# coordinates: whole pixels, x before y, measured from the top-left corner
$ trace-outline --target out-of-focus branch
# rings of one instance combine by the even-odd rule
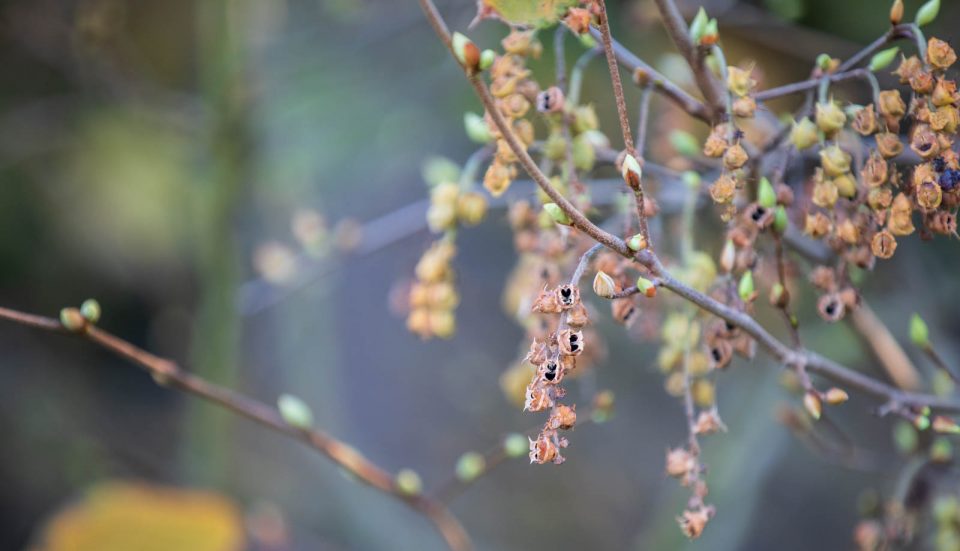
[[[428,518],[435,526],[453,551],[467,551],[472,548],[468,536],[460,523],[441,502],[423,495],[407,495],[398,489],[391,474],[362,455],[353,447],[319,430],[299,428],[286,422],[275,408],[186,372],[173,361],[159,357],[91,324],[86,324],[78,331],[68,331],[58,320],[0,307],[0,318],[33,328],[60,334],[75,334],[144,369],[162,386],[173,388],[198,397],[255,422],[272,430],[298,440],[320,452],[362,482],[401,501]]]
[[[891,379],[899,387],[906,390],[917,390],[920,386],[920,379],[918,371],[888,328],[865,301],[861,300],[860,304],[848,313],[849,323],[859,337],[867,346]]]

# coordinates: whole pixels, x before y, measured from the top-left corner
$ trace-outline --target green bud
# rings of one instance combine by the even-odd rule
[[[825,71],[829,69],[832,62],[832,58],[829,54],[821,53],[816,58],[815,62],[817,67]]]
[[[483,474],[486,466],[484,456],[477,452],[470,451],[463,454],[459,459],[456,465],[455,472],[458,479],[464,482],[469,482],[474,480]]]
[[[639,251],[647,248],[647,243],[645,239],[642,234],[636,234],[629,239],[628,238],[627,244],[630,249],[634,251]]]
[[[572,225],[572,221],[564,211],[555,203],[550,202],[543,205],[543,209],[549,216],[552,220],[558,224],[565,225]]]
[[[640,293],[649,298],[655,297],[656,293],[656,287],[654,283],[648,279],[641,276],[637,280],[636,284],[638,289]]]
[[[760,206],[766,209],[772,209],[776,204],[777,199],[776,194],[772,185],[766,177],[762,177],[759,183],[758,188],[757,201]]]
[[[868,67],[871,72],[880,71],[888,67],[895,59],[896,55],[900,48],[896,46],[878,52],[872,57]]]
[[[709,20],[708,16],[704,8],[701,6],[699,10],[690,24],[689,31],[689,36],[694,43],[698,43],[703,35]]]
[[[503,445],[504,452],[508,457],[515,458],[526,456],[529,451],[529,441],[524,435],[516,433],[511,433],[504,438]]]
[[[101,308],[97,300],[93,299],[87,299],[82,304],[80,308],[80,312],[82,315],[89,323],[94,324],[100,319],[101,313]]]
[[[593,169],[596,159],[596,153],[594,145],[591,141],[588,133],[583,133],[572,139],[571,146],[571,152],[575,168],[584,171],[589,171]]]
[[[950,461],[952,457],[952,444],[946,437],[939,437],[934,440],[930,449],[930,457],[932,461],[942,463]]]
[[[783,205],[778,205],[774,217],[773,228],[776,233],[782,235],[786,230],[789,224],[789,222],[785,208]]]
[[[684,183],[689,189],[694,190],[699,190],[701,183],[701,178],[698,172],[692,171],[686,171],[682,173],[681,178]]]
[[[642,170],[640,165],[636,158],[633,155],[627,154],[624,159],[622,166],[622,176],[625,182],[633,189],[637,189],[640,185],[642,174]]]
[[[745,302],[749,302],[753,299],[755,290],[754,285],[754,278],[751,270],[748,270],[742,275],[738,285],[738,293],[741,299]]]
[[[60,313],[60,321],[62,326],[70,332],[78,332],[83,330],[86,326],[87,320],[77,308],[69,307],[67,308],[63,308]]]
[[[461,169],[456,163],[446,157],[438,156],[433,156],[424,161],[421,171],[424,181],[431,186],[435,186],[445,182],[455,182],[459,180]]]
[[[423,489],[422,481],[418,473],[410,469],[402,469],[396,474],[394,482],[397,489],[402,495],[409,496],[416,496],[421,494]]]
[[[480,70],[484,71],[488,69],[492,66],[496,59],[496,54],[493,50],[487,49],[481,52],[480,62],[479,66]]]
[[[682,130],[675,130],[670,133],[668,138],[671,145],[680,155],[687,157],[694,157],[698,155],[701,149],[699,141],[690,133]]]
[[[297,397],[289,394],[282,394],[278,399],[277,403],[278,409],[285,422],[292,426],[302,429],[308,429],[312,427],[313,423],[313,415],[311,409],[304,401]]]
[[[918,26],[924,26],[934,21],[938,14],[940,7],[940,0],[929,0],[918,10],[915,21]]]
[[[716,42],[717,38],[719,34],[718,25],[717,19],[713,18],[707,22],[704,28],[701,38],[698,42],[702,42],[703,39],[707,37],[714,37],[713,42]]]
[[[489,143],[494,139],[487,124],[482,116],[472,112],[466,112],[464,115],[464,124],[466,133],[470,140],[480,144],[485,144]]]
[[[900,420],[896,423],[894,427],[893,439],[896,446],[901,453],[906,454],[912,453],[916,449],[918,442],[918,436],[913,425],[905,421]]]
[[[930,420],[928,416],[924,415],[918,415],[914,420],[914,425],[918,431],[923,431],[927,430],[930,426]]]
[[[456,57],[462,65],[469,67],[479,61],[475,56],[471,61],[471,49],[476,56],[476,47],[470,39],[461,33],[455,31],[452,36],[452,48]]]
[[[926,348],[930,346],[929,335],[929,330],[927,325],[923,319],[916,313],[911,316],[909,328],[909,333],[911,340],[917,347]]]

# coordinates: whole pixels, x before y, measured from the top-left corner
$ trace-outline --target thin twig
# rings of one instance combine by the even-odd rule
[[[427,517],[435,526],[453,551],[467,551],[472,548],[468,536],[459,522],[441,502],[422,495],[406,495],[397,488],[392,475],[372,462],[351,446],[319,430],[298,428],[285,422],[276,409],[256,400],[215,384],[185,371],[173,361],[150,353],[108,332],[90,324],[75,332],[67,331],[58,320],[0,307],[0,318],[33,328],[60,334],[75,334],[144,369],[162,386],[173,388],[206,400],[279,433],[298,440],[320,452],[362,482],[401,501]]]

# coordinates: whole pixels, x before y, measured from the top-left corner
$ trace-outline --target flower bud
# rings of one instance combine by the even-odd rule
[[[668,137],[669,142],[675,151],[679,154],[686,157],[695,157],[700,151],[700,146],[698,141],[691,133],[681,130],[673,130]]]
[[[458,460],[455,468],[455,472],[458,479],[463,482],[470,482],[482,475],[486,467],[486,461],[483,455],[477,452],[471,451],[463,454]]]
[[[515,433],[511,433],[504,438],[503,447],[504,453],[511,458],[518,458],[528,453],[529,449],[529,444],[527,438],[521,434]]]
[[[313,415],[309,406],[298,397],[288,394],[283,394],[278,398],[277,405],[281,416],[286,423],[292,426],[302,429],[310,429],[313,424]]]
[[[689,29],[689,35],[692,42],[696,44],[700,42],[709,21],[709,18],[704,8],[701,6],[699,10],[691,22]]]
[[[642,234],[636,234],[628,239],[627,244],[630,249],[634,251],[638,251],[646,249],[648,245],[645,238]]]
[[[717,43],[719,39],[718,22],[715,18],[711,18],[704,27],[703,33],[697,43],[701,46],[711,46]]]
[[[572,225],[572,221],[564,211],[555,203],[550,202],[543,205],[543,209],[549,216],[552,220],[558,224],[565,225]]]
[[[755,293],[754,280],[752,270],[746,270],[741,277],[738,286],[738,293],[741,299],[745,302],[750,302],[756,297]]]
[[[487,144],[494,140],[487,123],[482,116],[472,112],[466,112],[464,115],[464,123],[466,134],[470,140],[480,144]]]
[[[765,177],[761,177],[758,185],[757,202],[760,206],[766,209],[772,209],[776,204],[776,194],[770,181]]]
[[[895,46],[876,53],[871,59],[868,68],[871,72],[875,72],[880,71],[888,67],[894,60],[899,51],[899,47]]]
[[[780,235],[784,234],[789,224],[789,222],[785,207],[782,205],[778,205],[774,214],[773,228],[776,233]]]
[[[731,239],[727,239],[722,250],[720,257],[720,266],[723,271],[729,273],[734,267],[736,256],[736,252],[734,244]]]
[[[918,415],[914,420],[914,427],[918,430],[923,431],[927,430],[930,426],[930,418],[926,415]]]
[[[940,7],[940,0],[930,0],[922,5],[918,12],[917,12],[915,21],[918,26],[924,26],[934,21],[938,14]]]
[[[819,397],[815,391],[810,390],[805,393],[803,400],[804,407],[810,416],[815,420],[819,420],[822,414],[822,404]]]
[[[656,294],[656,288],[655,284],[651,281],[641,276],[637,280],[636,284],[639,292],[648,298],[653,298]]]
[[[101,313],[101,308],[97,300],[93,299],[87,299],[82,304],[80,308],[80,313],[89,323],[94,324],[100,319]]]
[[[633,189],[639,189],[641,182],[642,170],[638,161],[633,155],[627,154],[624,158],[622,165],[621,172],[624,181]]]
[[[605,298],[611,298],[617,291],[617,287],[616,283],[611,276],[602,271],[598,271],[595,276],[593,283],[593,291],[599,296]]]
[[[463,66],[469,71],[476,71],[479,67],[481,52],[476,45],[468,38],[464,35],[458,32],[454,32],[452,36],[452,48],[456,57]]]
[[[417,496],[421,494],[423,489],[422,481],[418,473],[410,469],[401,469],[395,476],[394,483],[399,493],[405,496]]]
[[[819,135],[817,131],[817,126],[809,118],[805,117],[799,121],[793,121],[790,136],[790,142],[799,150],[804,150],[819,142]]]
[[[928,326],[922,318],[918,314],[914,313],[911,317],[909,327],[909,332],[910,338],[914,345],[920,348],[925,349],[930,347],[929,332]]]
[[[815,62],[816,66],[820,69],[825,72],[829,72],[834,65],[833,58],[829,55],[825,53],[821,53],[816,57]]]
[[[86,327],[87,321],[85,317],[77,308],[72,307],[62,308],[60,315],[60,323],[65,329],[71,332],[80,332]]]
[[[836,102],[832,100],[826,103],[817,103],[816,108],[816,123],[820,130],[824,132],[827,136],[831,136],[843,128],[846,121],[846,115]]]
[[[899,24],[902,20],[904,9],[903,0],[895,0],[892,5],[889,13],[889,17],[891,24],[895,26]]]
[[[484,49],[481,54],[479,64],[479,69],[482,71],[488,70],[492,66],[496,59],[496,54],[493,50],[489,49]]]
[[[777,282],[772,287],[769,296],[769,300],[770,304],[779,308],[785,308],[789,303],[790,298],[789,293],[781,283]]]
[[[850,398],[847,392],[841,389],[836,387],[832,387],[826,392],[824,397],[826,402],[831,405],[837,405],[841,404],[845,402]]]

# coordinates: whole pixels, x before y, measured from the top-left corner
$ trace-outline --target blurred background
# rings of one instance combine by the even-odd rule
[[[413,1],[364,0],[5,0],[0,12],[0,305],[48,315],[93,296],[103,305],[102,327],[215,381],[271,403],[291,390],[312,406],[317,426],[354,445],[387,470],[416,469],[430,488],[449,478],[463,451],[488,449],[509,432],[530,432],[536,421],[505,399],[497,379],[525,345],[522,328],[499,308],[501,291],[515,260],[506,213],[494,209],[486,223],[459,235],[457,335],[452,340],[423,342],[405,330],[403,316],[391,312],[391,298],[432,238],[423,226],[422,160],[440,154],[462,163],[475,148],[463,134],[462,113],[481,108]],[[441,549],[443,544],[428,523],[405,506],[345,477],[329,461],[298,444],[190,398],[158,387],[143,373],[79,340],[0,326],[0,550]],[[871,401],[856,395],[831,421],[876,460],[861,470],[817,453],[777,421],[780,404],[797,402],[778,385],[779,371],[764,356],[722,374],[717,401],[730,433],[707,439],[704,453],[717,516],[700,540],[687,542],[675,525],[688,493],[662,474],[664,450],[686,438],[681,403],[665,394],[654,346],[633,342],[604,315],[595,322],[607,338],[608,356],[589,379],[589,386],[614,390],[617,410],[610,422],[576,429],[564,466],[535,467],[514,459],[480,480],[451,504],[480,549],[848,549],[866,489],[892,495],[907,459],[894,450],[891,421],[870,415]],[[886,31],[888,2],[875,0],[679,1],[688,19],[702,3],[718,21],[729,61],[757,60],[763,87],[804,79],[819,52],[845,57]],[[958,360],[957,261],[952,242],[911,239],[867,281],[864,294],[904,344],[908,312],[922,312],[949,363]],[[677,63],[649,0],[611,2],[614,36],[649,62],[677,75]],[[804,344],[878,377],[884,376],[846,327],[819,324],[810,296],[802,304]],[[597,103],[603,129],[617,128],[605,64],[596,61],[588,69],[583,95]],[[157,536],[134,548],[110,519],[114,509],[142,516]],[[300,263],[296,231],[324,231],[333,245],[320,260]],[[437,2],[453,28],[464,30],[476,11],[473,0]],[[955,42],[960,6],[948,1],[928,33]],[[502,25],[486,21],[470,34],[478,43],[493,46],[506,32]],[[552,73],[551,31],[535,71],[546,83]],[[90,523],[78,520],[76,511],[96,509],[106,512]],[[849,99],[865,99],[855,82],[844,89]],[[704,237],[701,247],[715,254],[720,245]],[[775,106],[790,109],[800,101],[792,97]],[[570,63],[581,49],[570,38]],[[908,19],[921,2],[907,1]],[[655,99],[655,116],[668,109]]]

